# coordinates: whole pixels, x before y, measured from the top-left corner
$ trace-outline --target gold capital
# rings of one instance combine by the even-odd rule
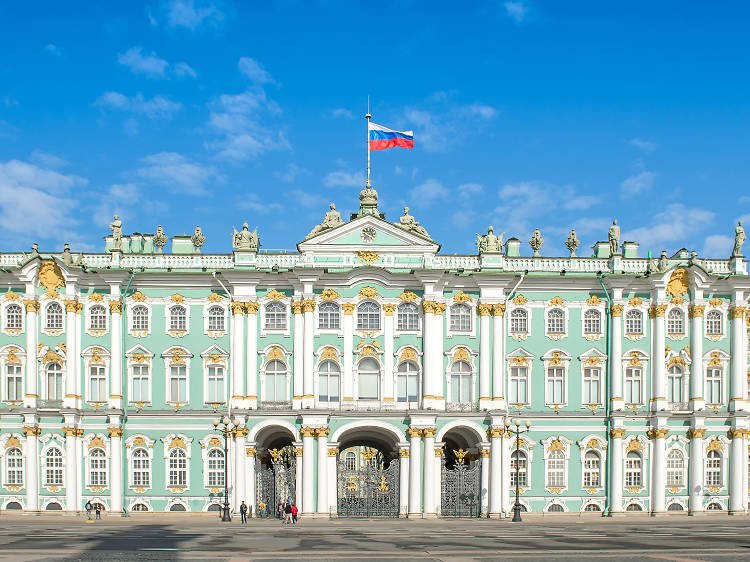
[[[610,310],[611,316],[616,317],[621,317],[623,312],[624,306],[624,305],[619,304],[615,304],[610,307]]]
[[[506,309],[506,304],[502,303],[503,304],[493,304],[492,307],[493,315],[497,317],[503,317],[505,313]]]
[[[316,304],[315,300],[310,299],[306,299],[302,301],[302,305],[303,311],[305,313],[311,312],[314,312]]]
[[[119,427],[109,427],[108,429],[108,433],[111,438],[114,437],[123,437],[123,428]]]
[[[243,303],[247,314],[257,314],[259,307],[259,303],[254,301],[248,301]]]
[[[113,300],[109,302],[109,305],[111,313],[115,314],[121,314],[122,312],[123,304],[121,300]]]
[[[344,310],[344,315],[352,315],[354,311],[355,307],[355,303],[343,303],[342,306],[343,312]]]
[[[383,305],[384,313],[385,311],[385,316],[393,316],[396,309],[396,305],[394,304],[387,303]]]
[[[649,308],[649,318],[664,317],[666,309],[667,309],[667,305],[654,305]]]
[[[621,439],[626,434],[626,430],[623,428],[615,428],[610,431],[610,434],[611,438],[616,439]]]
[[[479,315],[482,316],[488,316],[491,314],[492,310],[492,304],[479,304],[478,307]]]
[[[423,433],[421,428],[420,428],[411,427],[407,429],[407,435],[412,438],[415,437],[419,438],[423,436]]]
[[[27,312],[29,312],[38,313],[40,305],[39,302],[33,299],[26,299],[23,301]]]
[[[248,447],[247,449],[246,447],[246,456],[249,457],[255,457],[257,452],[256,448],[252,447]]]
[[[231,305],[232,313],[236,315],[242,314],[245,312],[244,303],[239,301],[235,301],[231,303]]]
[[[78,304],[76,300],[72,299],[68,299],[64,301],[66,312],[76,313],[77,304]]]
[[[739,319],[743,318],[746,310],[745,307],[741,306],[734,306],[729,309],[730,317],[730,319]]]
[[[487,430],[487,432],[489,437],[492,438],[499,438],[503,437],[504,433],[504,429],[501,427],[492,427]]]
[[[334,457],[338,456],[339,452],[339,449],[337,448],[329,448],[328,451],[328,457]]]
[[[687,431],[687,435],[689,439],[693,439],[697,438],[701,439],[704,438],[706,433],[706,429],[700,428],[692,428]]]
[[[646,432],[650,440],[656,439],[661,439],[665,438],[669,431],[668,429],[651,429]]]
[[[689,308],[689,318],[702,317],[705,309],[705,305],[694,305],[690,307]]]
[[[316,435],[316,428],[314,428],[305,426],[300,429],[300,434],[304,437],[315,437]]]
[[[403,448],[399,449],[399,457],[402,458],[409,458],[410,456],[410,450],[407,448]]]
[[[423,437],[428,438],[434,438],[437,432],[437,428],[435,427],[428,427],[423,429]]]
[[[318,437],[326,437],[330,434],[330,429],[327,427],[322,427],[318,428],[315,428],[315,436]]]

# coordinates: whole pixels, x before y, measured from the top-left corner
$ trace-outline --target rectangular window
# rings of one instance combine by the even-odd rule
[[[560,488],[565,486],[565,458],[561,455],[557,455],[547,460],[547,486]]]
[[[23,401],[23,391],[21,369],[21,365],[12,364],[6,366],[7,372],[7,394],[6,396],[8,401]]]
[[[172,402],[182,403],[187,402],[187,383],[186,370],[185,366],[179,365],[172,365],[170,367],[169,390],[170,388],[169,401]]]
[[[722,404],[722,370],[719,368],[708,368],[706,375],[706,404]]]
[[[106,383],[105,370],[104,366],[96,365],[91,365],[89,372],[89,402],[105,402],[107,399]]]
[[[527,386],[528,380],[528,371],[527,367],[511,367],[509,383],[509,400],[511,404],[527,404],[528,402]]]
[[[559,405],[564,404],[565,397],[564,394],[564,367],[549,367],[547,371],[547,404]]]
[[[206,403],[225,403],[224,396],[224,367],[213,365],[208,367],[207,396]]]
[[[584,368],[583,387],[583,404],[600,404],[600,391],[601,369],[597,367],[589,367]]]
[[[149,393],[149,374],[147,365],[132,365],[132,392],[130,402],[150,402]]]
[[[626,369],[625,380],[625,402],[629,404],[641,404],[642,402],[641,395],[642,397],[642,370],[639,368],[629,367]]]

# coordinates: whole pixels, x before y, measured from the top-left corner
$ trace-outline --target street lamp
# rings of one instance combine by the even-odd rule
[[[523,432],[529,432],[532,423],[528,420],[513,419],[512,421],[506,417],[505,424],[506,428],[510,428],[511,424],[515,426],[516,440],[516,462],[515,495],[515,502],[513,508],[513,515],[512,522],[521,522],[521,505],[519,500],[520,468],[520,434]],[[524,430],[521,429],[522,424],[526,429]]]
[[[228,468],[229,464],[228,451],[228,444],[229,436],[233,430],[237,428],[237,424],[226,415],[222,419],[216,418],[213,421],[214,428],[224,436],[224,477],[225,481],[224,490],[224,503],[223,505],[221,521],[226,522],[231,522],[228,497]]]

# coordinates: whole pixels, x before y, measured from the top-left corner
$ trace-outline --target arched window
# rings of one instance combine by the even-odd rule
[[[61,304],[54,302],[48,305],[46,309],[46,330],[62,330],[63,324],[63,314]]]
[[[168,487],[178,487],[187,488],[187,460],[185,450],[181,448],[176,448],[171,450],[169,454],[168,475]]]
[[[684,511],[684,507],[680,504],[676,502],[673,502],[668,506],[667,511],[671,511],[673,512],[680,511]]]
[[[510,332],[513,334],[528,334],[528,312],[524,309],[516,308],[511,311],[510,320]]]
[[[707,335],[714,336],[718,336],[722,335],[723,331],[722,313],[717,310],[712,310],[707,313],[706,318],[706,331]]]
[[[104,450],[100,448],[95,448],[89,451],[89,478],[90,486],[97,486],[106,487],[107,483],[107,476],[106,478],[107,466],[106,456]]]
[[[564,313],[562,309],[558,308],[554,308],[549,310],[547,314],[547,333],[552,334],[560,334],[564,333],[565,329],[564,322]]]
[[[628,512],[639,512],[643,511],[642,507],[638,504],[636,503],[632,503],[627,505],[626,510]]]
[[[149,321],[148,308],[143,305],[136,305],[132,310],[132,331],[149,331]]]
[[[359,304],[357,308],[357,330],[366,331],[376,331],[380,330],[380,308],[377,303],[370,301],[366,301]]]
[[[279,360],[271,360],[267,362],[265,370],[265,400],[270,401],[284,401],[288,400],[287,385],[287,369],[285,364]]]
[[[375,400],[379,399],[380,368],[378,362],[372,358],[367,357],[361,360],[358,365],[358,396],[360,400]]]
[[[356,453],[352,451],[347,451],[344,458],[346,469],[349,470],[356,470]]]
[[[222,365],[210,364],[207,369],[207,390],[206,403],[213,404],[225,402],[225,385],[224,368]]]
[[[23,486],[23,453],[19,448],[14,447],[7,450],[5,455],[6,465],[6,485]]]
[[[5,327],[8,330],[22,330],[23,314],[22,309],[20,305],[16,304],[11,304],[6,308]]]
[[[626,335],[639,335],[643,334],[643,316],[641,310],[630,310],[626,313],[625,324],[625,331]]]
[[[685,327],[684,312],[678,308],[672,308],[668,314],[667,321],[667,333],[670,335],[675,335],[680,336],[685,334]]]
[[[510,486],[514,488],[517,484],[520,487],[528,487],[529,483],[527,472],[527,457],[525,451],[514,451],[511,456],[510,469]]]
[[[50,511],[62,511],[62,506],[57,502],[51,502],[46,505],[45,510]]]
[[[221,449],[213,448],[208,452],[207,465],[207,479],[209,487],[220,487],[224,486],[225,480],[225,462],[224,453]]]
[[[133,512],[147,512],[148,510],[148,506],[142,503],[138,503],[133,505],[130,509]]]
[[[170,308],[170,331],[186,331],[186,319],[187,315],[185,306],[177,305]]]
[[[723,402],[722,397],[722,376],[723,372],[721,367],[708,367],[706,373],[706,400],[707,404],[714,405],[720,404]]]
[[[397,372],[397,402],[418,402],[419,377],[418,372],[418,367],[416,363],[412,361],[403,361],[398,365]]]
[[[213,503],[205,510],[208,512],[221,512],[222,508],[221,504],[217,503]]]
[[[320,304],[318,311],[319,329],[323,329],[336,330],[340,329],[340,308],[338,304],[328,301]]]
[[[63,399],[63,386],[62,367],[58,362],[48,364],[46,369],[47,387],[46,389],[47,393],[47,400],[52,401],[58,401]]]
[[[5,509],[8,510],[22,510],[22,506],[19,502],[11,501],[6,504]]]
[[[598,453],[594,451],[589,451],[585,453],[583,467],[583,488],[596,488],[600,487],[601,483],[600,471],[601,467],[601,459]]]
[[[676,404],[682,404],[684,401],[684,373],[682,368],[676,364],[669,367],[667,376],[668,380],[667,397],[669,403]]]
[[[271,302],[265,305],[265,329],[270,330],[286,330],[286,306],[279,302]]]
[[[667,487],[684,487],[684,470],[685,468],[684,457],[681,451],[677,449],[671,449],[667,456],[667,472],[666,483]]]
[[[56,447],[52,447],[47,450],[45,457],[45,463],[44,478],[45,486],[63,486],[63,456],[61,450]]]
[[[319,371],[319,400],[322,402],[339,402],[340,396],[340,369],[338,364],[331,360],[325,360],[320,364]]]
[[[642,487],[642,457],[637,451],[631,451],[627,453],[625,464],[625,487]]]
[[[7,389],[6,399],[9,401],[14,401],[18,402],[22,401],[24,396],[23,387],[23,381],[21,365],[17,363],[6,363]]]
[[[107,400],[105,367],[102,365],[92,365],[89,366],[89,391],[88,402],[104,402]]]
[[[208,330],[210,331],[221,332],[225,331],[225,312],[223,308],[218,305],[214,305],[209,308],[208,313]]]
[[[712,502],[707,505],[706,510],[709,511],[722,511],[723,509],[724,508],[720,504],[716,502]]]
[[[459,304],[455,304],[450,307],[450,331],[458,331],[467,332],[471,331],[472,308],[466,304],[461,303]]]
[[[553,504],[548,507],[547,512],[552,513],[559,513],[564,512],[564,509],[562,505],[558,504]]]
[[[599,310],[590,309],[585,311],[584,316],[584,333],[588,335],[595,335],[601,333],[601,314]]]
[[[717,487],[722,486],[722,456],[719,451],[712,450],[708,452],[706,459],[706,486]]]
[[[89,329],[93,331],[96,330],[106,330],[106,325],[107,315],[105,307],[101,305],[95,305],[89,308]]]
[[[473,402],[472,375],[471,366],[467,361],[459,360],[452,363],[450,377],[450,384],[451,396],[450,401],[454,403],[468,403]]]
[[[547,462],[547,487],[555,487],[560,488],[565,487],[565,457],[563,451],[558,450],[548,451]]]
[[[186,508],[183,504],[179,503],[176,503],[171,506],[170,507],[169,511],[172,512],[187,512]]]
[[[145,488],[150,486],[150,461],[148,453],[144,448],[136,448],[132,454],[132,481],[134,487],[143,487]]]
[[[625,402],[628,404],[642,404],[642,369],[639,367],[634,367],[628,366],[625,371]]]
[[[585,506],[584,511],[587,512],[601,512],[601,510],[600,506],[596,504],[590,503]]]
[[[419,329],[419,310],[415,303],[403,303],[398,306],[397,313],[397,329],[400,331],[415,331]]]

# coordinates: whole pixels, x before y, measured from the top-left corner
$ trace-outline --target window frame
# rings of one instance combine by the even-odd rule
[[[44,310],[43,333],[53,335],[58,335],[66,331],[66,308],[62,303],[56,300],[52,300],[44,306]],[[50,323],[52,319],[50,315],[51,314],[50,309],[54,307],[59,310],[59,326],[55,325],[51,327]]]
[[[645,315],[642,309],[633,307],[626,310],[623,319],[623,333],[627,339],[639,339],[645,337],[646,335]],[[632,329],[631,323],[636,322],[637,321],[641,331],[636,331]]]
[[[205,476],[204,483],[204,487],[209,488],[224,488],[225,484],[225,473],[226,459],[223,448],[213,446],[206,449],[204,465],[204,472]],[[213,483],[212,478],[216,480]]]
[[[627,451],[624,460],[624,476],[623,481],[626,488],[644,488],[644,454],[637,451]],[[633,465],[636,458],[638,462],[637,466]],[[633,462],[630,462],[631,458]]]
[[[329,358],[321,359],[317,362],[315,374],[317,386],[315,394],[318,403],[327,405],[332,404],[337,404],[341,403],[342,397],[342,392],[343,372],[341,364],[336,360]],[[334,400],[331,400],[331,377],[337,378],[336,387],[337,394]],[[328,390],[324,400],[322,392],[322,380],[326,378],[326,387]],[[336,367],[336,371],[324,371],[322,367],[332,365]]]
[[[558,488],[567,489],[567,460],[564,450],[555,449],[557,450],[546,451],[545,460],[545,484],[546,488]]]
[[[603,462],[602,455],[598,450],[589,448],[584,451],[582,457],[582,481],[581,485],[582,489],[602,489],[602,470]],[[591,466],[590,458],[596,458],[596,466]]]
[[[43,382],[45,401],[54,402],[62,402],[66,393],[65,378],[65,368],[63,365],[64,361],[51,361],[43,365]],[[55,374],[59,375],[60,381],[60,396],[51,397],[50,392],[50,369],[56,365],[59,367],[59,371]],[[57,384],[55,384],[55,389],[57,389]]]
[[[25,458],[23,449],[23,445],[9,447],[3,451],[3,485],[7,490],[10,486],[15,487],[24,488],[25,484]]]
[[[396,322],[395,331],[399,333],[419,333],[422,325],[421,312],[421,308],[414,302],[402,302],[397,306],[396,313]],[[406,326],[402,328],[402,314],[404,317]],[[415,326],[411,324],[411,320],[415,322]]]
[[[507,395],[509,404],[516,404],[529,405],[531,402],[531,389],[530,384],[531,362],[530,360],[525,364],[517,364],[519,365],[510,364],[508,368],[508,384]],[[525,401],[518,401],[511,399],[514,397],[513,386],[515,383],[515,399],[519,398],[520,382],[524,382],[524,395]]]
[[[168,335],[175,337],[181,337],[188,334],[190,329],[190,307],[186,301],[169,304],[165,307],[165,330]]]
[[[25,324],[25,313],[24,308],[20,301],[11,300],[13,301],[6,302],[3,306],[3,311],[2,332],[8,335],[18,335],[24,332]],[[17,309],[18,307],[20,324],[18,327],[9,325],[10,315],[10,308]]]
[[[514,489],[516,485],[516,469],[515,465],[517,461],[519,465],[518,472],[518,488],[529,488],[531,480],[530,473],[530,461],[529,452],[522,448],[514,449],[511,451],[509,467],[510,471],[509,484]]]
[[[524,306],[515,306],[510,309],[508,316],[508,334],[515,339],[525,339],[531,334],[531,308]],[[523,313],[525,325],[525,331],[519,331],[514,329],[514,322],[518,323],[523,320],[520,318],[513,318],[516,313],[520,314]]]
[[[582,309],[581,321],[582,325],[582,336],[587,339],[597,339],[602,336],[603,328],[603,321],[602,323],[603,314],[601,309],[597,307],[586,307]],[[598,326],[598,330],[587,330],[587,323],[591,323],[595,321]],[[587,319],[587,315],[592,314],[598,315],[596,319],[597,320]]]
[[[95,447],[87,451],[87,479],[87,487],[91,488],[95,487],[108,488],[108,471],[109,467],[107,451],[101,447]]]
[[[561,306],[553,306],[545,308],[545,335],[550,338],[557,339],[563,338],[567,336],[567,310]],[[554,313],[555,318],[552,317]]]
[[[383,311],[382,307],[377,301],[370,299],[360,301],[357,305],[354,312],[355,316],[354,321],[354,330],[358,332],[371,332],[378,333],[382,331],[384,322],[383,321]],[[378,311],[376,312],[372,310],[363,312],[362,309],[369,306],[375,307]],[[372,325],[364,322],[365,318],[369,321],[376,320],[377,326]],[[360,320],[364,321],[361,324]]]
[[[714,341],[722,339],[726,333],[726,322],[725,315],[722,309],[717,308],[713,308],[706,311],[705,315],[704,324],[705,325],[704,330],[705,337]],[[719,331],[717,333],[714,329],[710,329],[715,322],[718,322]]]
[[[55,443],[51,445],[44,450],[43,477],[42,481],[45,488],[56,487],[63,487],[65,484],[65,465],[64,454],[60,446]]]
[[[86,330],[89,335],[98,336],[104,335],[108,332],[109,324],[109,317],[106,306],[100,302],[94,302],[88,304],[86,308],[86,322],[87,328]],[[103,319],[103,327],[98,327],[94,325],[94,318],[98,318]],[[98,314],[99,309],[103,309],[103,315]]]
[[[687,315],[683,309],[678,306],[673,306],[666,312],[666,334],[670,339],[679,340],[687,336]]]
[[[684,488],[686,480],[686,464],[685,460],[686,456],[682,450],[677,447],[672,447],[667,452],[665,464],[666,466],[666,473],[665,480],[667,488]],[[679,466],[675,466],[675,459],[670,457],[674,452],[679,456]]]
[[[455,359],[455,352],[448,365],[447,380],[447,394],[450,399],[446,402],[464,405],[473,404],[477,401],[475,386],[476,386],[476,374],[471,355],[468,359],[464,358]],[[458,400],[453,400],[456,389],[454,387],[454,378],[457,378],[459,383],[458,392]],[[465,382],[464,379],[468,379],[468,387],[469,397],[462,396],[465,390],[464,386]],[[469,370],[455,371],[457,365],[467,365]]]
[[[152,310],[150,305],[145,302],[136,301],[136,302],[127,307],[128,325],[128,333],[133,337],[145,337],[151,333],[152,323]],[[136,312],[139,312],[138,318],[145,318],[146,325],[144,330],[142,323],[136,326]],[[140,315],[140,310],[145,310],[145,316]]]
[[[397,362],[394,372],[394,398],[397,405],[409,406],[418,404],[422,395],[422,386],[421,367],[419,362],[415,359],[404,359]],[[415,399],[410,401],[411,396],[409,393],[409,380],[415,378],[417,387]],[[405,386],[406,390],[404,399],[401,399],[399,385],[399,378],[404,378],[406,383]],[[412,371],[401,371],[402,365],[413,365],[416,370]]]
[[[204,395],[204,404],[226,404],[227,398],[227,371],[225,363],[218,361],[212,361],[204,364],[204,378],[205,382]],[[212,386],[217,386],[216,390],[218,395],[218,400],[211,400]],[[221,376],[219,377],[215,374],[219,368],[221,371]]]
[[[343,328],[342,315],[342,306],[336,301],[327,300],[320,302],[316,308],[316,315],[315,322],[316,328],[319,333],[337,333],[341,332]]]
[[[374,402],[382,400],[383,392],[382,384],[383,370],[383,366],[377,357],[369,356],[361,356],[357,359],[354,370],[356,377],[355,375],[354,385],[356,390],[357,401]],[[377,396],[373,397],[362,397],[360,392],[361,388],[361,375],[367,375],[374,376],[377,383]],[[376,369],[372,371],[362,371],[361,367],[363,363],[367,362],[368,360],[372,360],[376,366]]]
[[[706,488],[713,487],[720,488],[724,488],[724,474],[725,476],[724,456],[723,452],[715,449],[711,449],[706,451],[704,463],[704,480]],[[716,462],[712,460],[716,458]]]
[[[449,313],[448,326],[448,331],[452,334],[461,334],[465,335],[473,333],[475,325],[474,314],[474,307],[468,302],[463,303],[459,302],[453,302],[448,308]],[[467,321],[469,327],[465,327]]]
[[[2,358],[2,363],[3,385],[2,392],[3,400],[7,402],[19,403],[23,402],[26,393],[25,384],[25,357],[19,350],[16,354],[18,360],[10,362],[6,354]],[[13,386],[18,393],[17,397],[11,397],[10,386],[11,378],[17,381]],[[12,368],[15,372],[11,374],[9,371]]]
[[[581,400],[583,405],[592,406],[592,405],[601,406],[603,402],[602,395],[602,383],[603,379],[602,375],[603,371],[604,363],[602,362],[598,364],[588,364],[582,362],[581,370],[582,390],[582,395]],[[587,384],[589,387],[596,383],[596,401],[591,402],[592,392],[591,388],[587,393]],[[587,376],[587,372],[593,372],[594,370],[598,373],[596,377],[592,376]]]

